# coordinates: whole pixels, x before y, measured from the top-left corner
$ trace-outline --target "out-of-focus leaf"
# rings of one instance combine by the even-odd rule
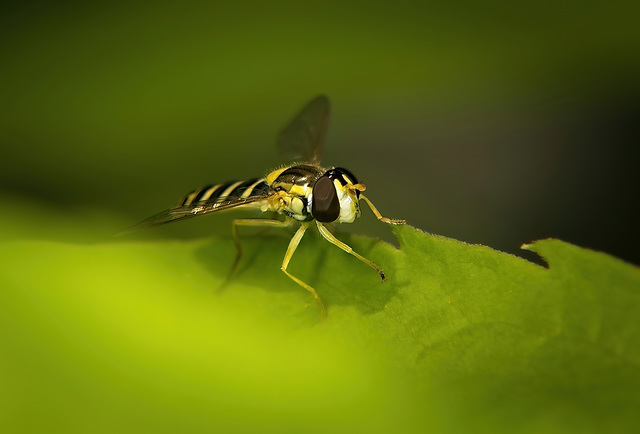
[[[286,232],[250,233],[243,238],[246,253],[237,276],[225,290],[218,289],[236,253],[230,238],[180,242],[146,242],[126,240],[90,245],[34,241],[4,242],[0,248],[0,322],[3,431],[159,432],[234,431],[344,432],[363,431],[484,430],[494,432],[561,432],[632,431],[638,427],[640,344],[640,270],[614,258],[555,240],[545,240],[528,245],[549,263],[548,269],[491,249],[432,235],[407,226],[394,228],[401,249],[369,238],[342,236],[352,247],[384,268],[389,279],[382,284],[373,270],[313,234],[303,240],[289,270],[315,287],[328,308],[328,318],[322,321],[311,296],[278,270],[290,235]]]

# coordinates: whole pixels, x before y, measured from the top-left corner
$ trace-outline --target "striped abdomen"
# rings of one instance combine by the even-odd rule
[[[271,190],[266,182],[263,178],[255,178],[245,181],[230,182],[214,185],[209,185],[191,192],[184,197],[178,204],[178,206],[186,206],[198,203],[208,203],[232,201],[258,196],[267,196]]]

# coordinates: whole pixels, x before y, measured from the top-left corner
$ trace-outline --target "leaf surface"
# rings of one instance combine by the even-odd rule
[[[39,241],[6,241],[0,247],[2,370],[3,432],[20,430],[193,432],[205,430],[314,432],[366,430],[374,432],[411,431],[571,432],[632,431],[639,427],[635,410],[640,404],[640,270],[609,256],[550,239],[525,246],[547,260],[548,269],[486,247],[471,245],[406,227],[394,227],[400,248],[370,238],[338,235],[357,251],[384,268],[389,279],[383,284],[372,269],[322,240],[317,233],[305,237],[291,263],[290,271],[315,287],[328,309],[328,318],[323,321],[311,296],[279,271],[290,232],[247,233],[243,239],[246,253],[234,281],[222,290],[218,289],[236,253],[230,237],[185,242],[120,240],[89,245]]]

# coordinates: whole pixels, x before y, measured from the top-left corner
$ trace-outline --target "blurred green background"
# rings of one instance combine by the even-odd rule
[[[320,326],[312,309],[295,311],[306,299],[304,291],[287,285],[277,270],[288,237],[284,232],[266,242],[283,248],[258,261],[260,240],[249,240],[249,259],[262,267],[223,297],[211,297],[210,289],[233,254],[228,215],[210,216],[122,238],[111,235],[168,206],[193,188],[214,182],[261,176],[282,163],[275,146],[277,132],[313,97],[321,92],[332,98],[333,114],[324,159],[326,166],[346,166],[368,186],[368,195],[386,217],[402,218],[427,231],[523,255],[520,244],[551,236],[640,263],[637,205],[640,109],[639,3],[627,1],[512,2],[212,2],[124,2],[4,1],[0,13],[0,240],[52,240],[48,243],[5,243],[0,288],[1,401],[0,431],[16,432],[28,425],[35,432],[114,432],[125,426],[132,432],[228,431],[234,429],[286,431],[390,431],[404,428],[473,426],[486,415],[463,421],[451,400],[432,394],[448,387],[418,389],[414,379],[389,360],[383,343],[330,319]],[[358,222],[339,229],[392,239],[389,229],[367,213]],[[527,417],[505,404],[507,397],[491,415],[510,431]],[[491,409],[495,405],[481,393],[453,397],[464,407]],[[555,426],[553,413],[535,414],[529,432]],[[150,242],[154,239],[207,238],[219,234],[216,244]],[[586,433],[590,422],[580,407],[567,420],[580,420]],[[362,313],[333,305],[356,325]],[[256,290],[263,269],[275,270],[264,278],[272,291]],[[312,239],[300,248],[309,255],[317,246]],[[487,389],[506,387],[486,377]],[[396,291],[401,282],[389,281],[386,291]],[[344,265],[338,255],[327,259]]]
[[[640,263],[640,237],[636,215],[640,110],[640,41],[636,1],[520,2],[342,2],[67,2],[3,2],[0,20],[0,103],[1,189],[5,227],[3,237],[35,236],[58,239],[100,239],[171,205],[187,191],[207,183],[259,176],[281,163],[274,146],[277,133],[315,94],[326,93],[334,105],[324,163],[347,167],[367,184],[370,196],[385,215],[400,218],[431,232],[516,253],[521,243],[552,236]],[[150,236],[189,237],[228,232],[228,216],[162,229]],[[369,217],[345,230],[382,236],[388,232]],[[71,231],[41,222],[50,212],[75,221]]]

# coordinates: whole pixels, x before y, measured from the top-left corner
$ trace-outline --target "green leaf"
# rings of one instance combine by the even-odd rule
[[[0,339],[2,343],[0,374],[0,429],[4,432],[201,432],[205,431],[368,432],[634,432],[640,428],[635,412],[640,405],[640,270],[614,258],[553,239],[526,245],[549,262],[548,269],[486,247],[470,245],[405,226],[394,227],[401,249],[371,238],[337,235],[357,251],[381,266],[389,276],[383,284],[372,269],[311,233],[304,238],[288,270],[316,288],[329,313],[324,322],[312,297],[278,270],[291,233],[286,231],[243,231],[245,254],[236,276],[224,290],[219,289],[236,252],[231,237],[184,242],[119,240],[88,245],[41,241],[8,241],[0,244]]]

